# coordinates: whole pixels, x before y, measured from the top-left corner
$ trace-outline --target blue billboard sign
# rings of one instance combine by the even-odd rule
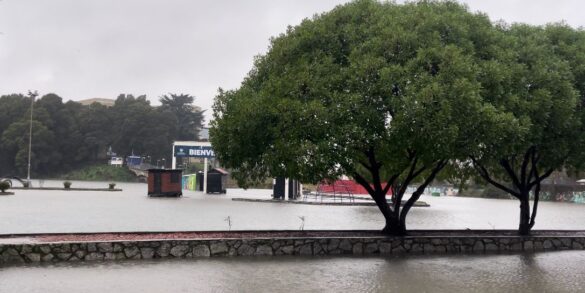
[[[207,158],[211,158],[215,157],[214,151],[213,150],[211,146],[189,146],[175,145],[174,148],[174,156],[177,157],[186,157]]]

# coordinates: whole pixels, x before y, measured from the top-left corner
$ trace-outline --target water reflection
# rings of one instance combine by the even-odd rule
[[[317,206],[240,202],[231,201],[231,197],[270,198],[271,190],[228,190],[228,195],[206,195],[199,192],[186,192],[185,197],[177,199],[146,198],[146,185],[138,183],[117,183],[124,192],[52,191],[38,191],[16,190],[16,195],[0,197],[0,234],[13,233],[71,232],[146,231],[207,230],[228,230],[228,224],[224,219],[229,216],[232,220],[232,230],[264,229],[299,229],[300,223],[299,216],[305,216],[305,229],[380,229],[384,224],[384,220],[376,207]],[[447,197],[422,197],[431,204],[431,208],[412,208],[406,223],[410,229],[517,229],[518,203],[512,200],[505,200]],[[535,229],[582,229],[585,222],[585,204],[541,202]],[[107,182],[85,182],[73,181],[73,187],[107,187]],[[62,182],[46,180],[43,186],[61,186]]]
[[[455,291],[476,292],[584,292],[585,280],[581,265],[585,259],[585,253],[572,251],[533,254],[507,255],[475,255],[376,257],[247,257],[177,260],[109,262],[103,263],[68,263],[0,268],[0,292],[81,292],[146,292],[289,292],[293,290],[297,292],[451,292]]]

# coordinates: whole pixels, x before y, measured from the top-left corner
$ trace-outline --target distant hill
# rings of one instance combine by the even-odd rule
[[[113,106],[115,104],[115,100],[114,99],[98,98],[89,98],[91,99],[86,99],[77,101],[77,102],[82,104],[83,105],[90,105],[94,103],[102,104],[103,105],[109,107]]]

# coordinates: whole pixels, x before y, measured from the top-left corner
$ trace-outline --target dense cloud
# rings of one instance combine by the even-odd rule
[[[95,97],[114,98],[120,93],[145,94],[154,102],[163,94],[170,92],[182,92],[194,95],[203,109],[209,109],[218,87],[236,88],[252,66],[253,56],[266,51],[270,37],[286,31],[286,26],[298,24],[305,17],[328,10],[346,0],[263,0],[245,1],[217,0],[194,1],[188,0],[50,0],[2,0],[0,4],[0,94],[37,90],[42,94],[54,92],[67,99],[76,100]],[[488,1],[467,1],[472,9],[484,11],[493,18],[537,24],[563,20],[574,26],[585,24],[578,13],[583,10],[581,1],[519,1],[506,0]]]

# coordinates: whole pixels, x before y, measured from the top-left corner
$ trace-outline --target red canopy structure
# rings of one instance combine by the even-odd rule
[[[318,185],[317,192],[324,193],[345,193],[365,195],[370,195],[365,188],[356,182],[352,180],[338,180],[330,183],[326,182],[322,182]],[[392,196],[392,190],[389,190],[387,196]],[[382,188],[385,188],[386,184],[383,184]]]

